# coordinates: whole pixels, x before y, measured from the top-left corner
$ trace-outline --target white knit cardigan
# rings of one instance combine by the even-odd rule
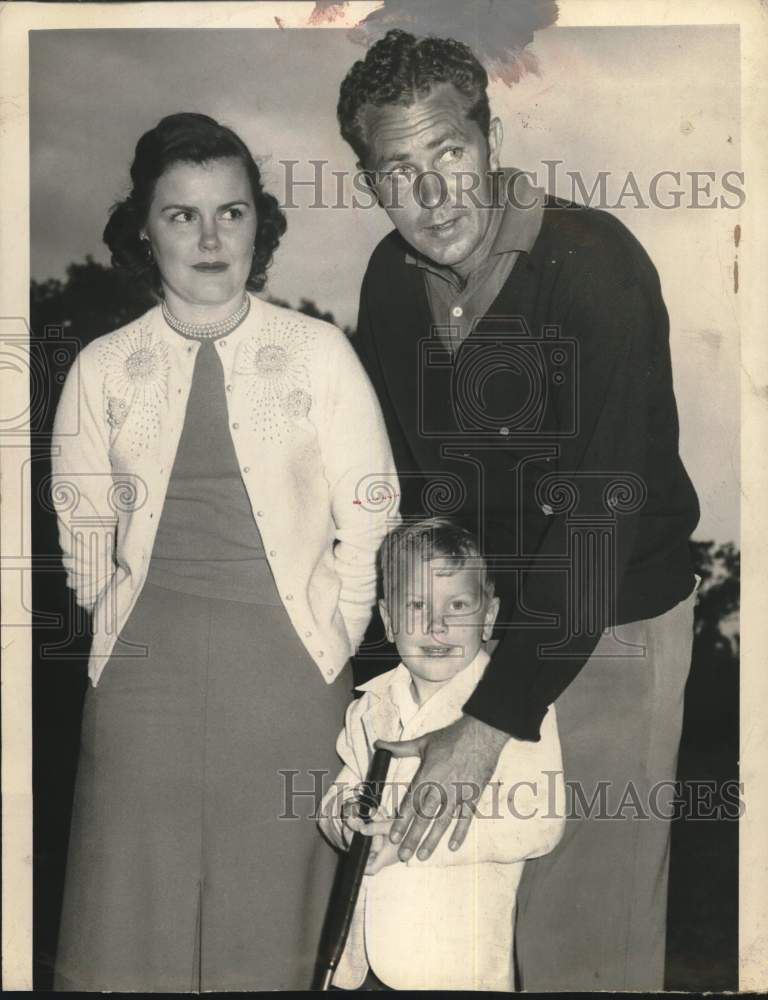
[[[398,520],[398,480],[376,396],[345,335],[332,325],[251,297],[251,312],[240,327],[217,342],[232,439],[246,489],[280,595],[295,629],[326,681],[331,684],[363,637],[375,597],[375,554],[383,536]],[[88,672],[94,687],[144,584],[182,428],[199,343],[182,338],[167,325],[158,306],[135,321],[91,343],[81,351],[65,382],[54,425],[52,490],[68,581],[80,605],[92,611],[94,636]]]

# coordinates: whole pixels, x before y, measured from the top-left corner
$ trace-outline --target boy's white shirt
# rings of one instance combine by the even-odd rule
[[[396,989],[461,989],[506,990],[513,989],[513,933],[515,896],[525,859],[547,854],[558,842],[564,829],[564,793],[561,754],[553,706],[543,720],[540,743],[509,740],[503,748],[492,780],[480,799],[467,839],[456,852],[449,851],[445,835],[429,860],[398,863],[364,879],[345,949],[333,983],[347,990],[361,985],[369,967],[387,985]],[[343,846],[339,808],[366,776],[375,739],[412,739],[456,721],[490,659],[483,649],[471,663],[418,707],[411,692],[411,675],[403,664],[358,687],[363,696],[348,706],[344,728],[336,744],[344,766],[322,802],[320,828],[335,845]],[[382,806],[390,816],[418,767],[418,758],[392,759]],[[508,809],[508,796],[512,788],[514,810]]]

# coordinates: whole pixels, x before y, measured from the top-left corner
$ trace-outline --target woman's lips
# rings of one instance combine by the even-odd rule
[[[226,262],[202,262],[192,265],[195,270],[203,272],[216,273],[226,270],[229,266]]]

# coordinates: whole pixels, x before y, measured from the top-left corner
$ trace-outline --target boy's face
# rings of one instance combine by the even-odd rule
[[[449,559],[437,557],[431,560],[411,559],[407,574],[401,574],[389,607],[385,601],[380,602],[380,609],[389,640],[395,643],[403,662],[411,673],[418,692],[421,696],[433,684],[441,684],[453,677],[471,663],[483,643],[490,638],[499,607],[499,598],[490,598],[483,587],[484,571],[477,566],[459,568]]]

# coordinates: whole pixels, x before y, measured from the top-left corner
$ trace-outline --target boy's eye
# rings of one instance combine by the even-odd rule
[[[406,606],[409,610],[418,611],[423,609],[424,605],[424,601],[420,599],[412,599],[406,602]]]
[[[462,599],[454,599],[450,605],[452,610],[459,611],[465,610],[468,606],[468,602]]]

